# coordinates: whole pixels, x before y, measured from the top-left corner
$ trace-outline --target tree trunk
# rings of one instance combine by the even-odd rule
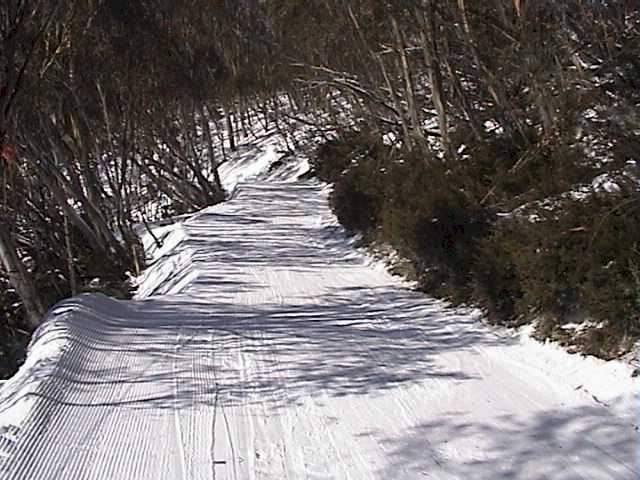
[[[494,101],[496,106],[501,110],[498,121],[504,130],[509,132],[510,136],[514,136],[517,132],[525,144],[529,143],[523,124],[520,120],[514,113],[514,109],[511,102],[505,93],[502,85],[494,73],[485,64],[480,57],[479,50],[471,25],[467,11],[466,0],[458,0],[458,7],[462,20],[462,24],[466,37],[466,43],[476,66],[482,75],[488,91]]]
[[[432,99],[437,115],[442,147],[446,156],[452,157],[453,153],[450,140],[445,99],[439,53],[436,41],[437,30],[436,13],[434,6],[434,1],[430,0],[429,5],[429,18],[428,20],[422,15],[423,28],[421,34],[421,41],[425,63],[427,67]]]
[[[413,145],[406,120],[403,113],[403,109],[397,94],[394,88],[381,56],[379,54],[376,58],[380,67],[384,79],[390,94],[402,128],[403,136],[406,148],[411,152]]]
[[[405,46],[404,36],[401,32],[395,17],[391,17],[392,26],[395,39],[397,52],[399,57],[400,65],[404,81],[404,87],[407,103],[407,107],[411,123],[411,132],[413,139],[417,140],[425,153],[427,149],[424,138],[424,133],[420,124],[419,115],[418,115],[413,87],[413,82],[410,70],[409,63],[406,53]]]
[[[227,134],[228,139],[229,143],[229,149],[233,152],[237,151],[236,150],[235,135],[233,123],[230,110],[228,108],[224,108],[224,114],[226,122]]]
[[[5,224],[0,224],[0,259],[8,275],[9,280],[21,299],[27,315],[27,320],[30,327],[35,328],[40,324],[43,315],[45,311],[41,300],[37,294],[33,280],[25,268],[18,256],[14,242]]]
[[[207,107],[203,105],[201,107],[201,116],[202,126],[207,146],[209,165],[213,175],[216,191],[217,189],[217,201],[224,199],[224,191],[223,191],[218,169],[218,163],[215,158],[215,152],[213,142],[213,137],[210,124],[210,116]]]
[[[73,242],[71,236],[71,231],[68,218],[65,214],[64,219],[64,229],[65,243],[67,259],[67,266],[68,270],[69,278],[70,289],[73,296],[77,295],[78,291],[77,284],[77,278],[75,268],[75,264],[73,252]]]

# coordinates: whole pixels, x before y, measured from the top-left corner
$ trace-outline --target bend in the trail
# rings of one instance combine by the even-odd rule
[[[412,290],[353,248],[328,209],[326,188],[314,182],[262,181],[241,184],[230,201],[203,211],[178,224],[163,228],[164,245],[143,277],[137,300],[124,302],[93,295],[70,299],[54,308],[35,337],[26,366],[0,390],[0,479],[336,479],[498,479],[626,479],[637,478],[632,384],[626,365],[573,357],[555,348],[484,327],[475,311],[453,309]],[[242,171],[266,169],[269,150],[254,165],[244,151]]]

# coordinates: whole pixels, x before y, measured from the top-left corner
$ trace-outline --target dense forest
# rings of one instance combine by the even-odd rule
[[[256,121],[279,132],[291,147],[310,155],[316,177],[334,184],[331,205],[347,231],[358,232],[372,248],[398,252],[398,270],[415,279],[422,290],[455,302],[480,306],[493,323],[515,326],[536,320],[540,338],[553,338],[585,352],[609,358],[627,353],[640,333],[640,56],[640,19],[635,1],[471,0],[214,0],[5,0],[0,11],[0,374],[10,374],[23,356],[28,337],[55,301],[81,292],[100,291],[123,298],[131,294],[127,279],[144,268],[144,257],[135,230],[161,218],[201,208],[225,200],[216,169],[236,147],[238,136]]]

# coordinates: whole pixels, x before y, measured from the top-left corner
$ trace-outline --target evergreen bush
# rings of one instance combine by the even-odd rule
[[[582,148],[562,141],[536,149],[522,169],[514,173],[504,166],[513,164],[513,160],[490,161],[492,147],[498,153],[515,156],[500,142],[484,145],[463,161],[425,159],[414,153],[391,151],[370,140],[372,136],[359,133],[342,142],[334,141],[317,149],[316,170],[335,183],[330,202],[339,220],[348,230],[367,233],[369,238],[391,245],[412,267],[424,291],[457,302],[468,302],[480,306],[491,323],[514,326],[538,320],[538,335],[542,338],[553,338],[578,347],[581,351],[609,358],[628,351],[631,346],[630,339],[640,337],[640,255],[637,248],[640,235],[640,201],[635,179],[629,175],[617,175],[616,180],[619,187],[614,193],[586,188],[586,183],[598,170],[587,162]],[[577,319],[589,321],[586,328],[574,331],[563,327]],[[480,198],[493,187],[493,207],[485,206]],[[521,206],[507,215],[496,215],[497,206]],[[349,160],[336,158],[345,153]]]

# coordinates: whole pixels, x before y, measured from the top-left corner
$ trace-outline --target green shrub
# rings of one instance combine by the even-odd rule
[[[522,219],[504,220],[496,224],[492,230],[491,234],[481,240],[473,267],[473,301],[483,309],[491,323],[513,326],[519,325],[526,322],[527,318],[518,308],[523,296],[519,275],[514,259],[520,246],[526,241],[521,223],[527,221]]]
[[[637,191],[622,195],[594,194],[582,200],[571,199],[560,202],[553,210],[541,211],[541,221],[529,224],[526,230],[528,243],[522,245],[515,260],[525,289],[526,302],[544,312],[565,316],[577,308],[584,308],[593,319],[613,324],[628,321],[636,307],[637,297],[630,266],[634,259],[636,246],[640,233],[640,205]]]
[[[368,233],[375,232],[377,238],[391,245],[413,264],[424,289],[460,302],[468,300],[471,270],[477,250],[478,240],[489,233],[491,216],[488,210],[480,205],[476,197],[465,186],[464,172],[460,165],[432,160],[428,162],[418,155],[395,151],[372,140],[367,134],[350,135],[348,142],[332,141],[317,150],[318,157],[314,161],[315,168],[326,178],[333,178],[334,188],[331,198],[331,205],[341,224],[348,230]],[[346,153],[352,158],[347,167],[337,174],[346,163],[326,154],[330,151]]]
[[[637,191],[630,190],[622,194],[597,193],[581,199],[567,199],[559,201],[552,207],[539,207],[536,222],[520,218],[505,219],[497,225],[490,236],[483,240],[474,271],[474,295],[478,303],[483,306],[493,320],[499,323],[514,324],[541,318],[537,332],[542,339],[549,337],[580,346],[581,351],[608,358],[617,356],[632,347],[629,339],[640,335],[640,290],[638,286],[638,242],[640,238],[640,196]],[[576,334],[569,334],[561,328],[568,321],[576,318],[592,320],[592,328],[585,329]]]
[[[636,184],[631,179],[621,193],[571,194],[577,185],[592,177],[596,168],[588,165],[580,148],[561,140],[533,149],[530,158],[516,171],[509,170],[522,153],[507,141],[496,140],[470,150],[464,159],[443,161],[423,158],[415,153],[389,148],[360,133],[319,148],[320,157],[316,158],[316,170],[335,183],[330,203],[341,223],[349,230],[367,233],[367,237],[391,245],[411,266],[424,290],[456,302],[466,302],[481,306],[492,323],[513,326],[537,320],[540,338],[551,338],[579,347],[581,351],[609,358],[632,348],[629,339],[640,337],[640,199]],[[592,327],[575,332],[562,327],[576,319],[590,319]],[[496,217],[498,208],[521,206],[526,199],[527,206],[508,216]],[[492,159],[491,151],[503,154],[504,158]]]
[[[389,148],[382,143],[380,139],[366,132],[352,131],[343,132],[336,138],[323,143],[317,147],[310,161],[312,169],[318,178],[329,183],[335,183],[347,169],[359,160],[382,159],[388,154]]]
[[[372,231],[379,225],[381,212],[384,201],[383,184],[383,174],[375,163],[370,161],[363,161],[349,169],[334,185],[334,189],[330,198],[331,205],[340,223],[349,231],[366,233]]]
[[[488,233],[491,216],[472,195],[460,187],[461,181],[443,162],[432,162],[428,164],[415,158],[394,166],[392,174],[394,181],[385,204],[382,223],[383,237],[402,253],[415,261],[423,270],[422,280],[424,288],[459,301],[465,301],[468,295],[471,266],[476,255],[478,240]]]
[[[492,192],[485,201],[489,205],[495,205],[506,211],[511,210],[522,204],[562,194],[578,185],[590,182],[599,172],[598,165],[586,156],[582,147],[571,138],[554,137],[546,141],[538,139],[527,146],[519,146],[506,138],[496,137],[470,147],[468,151],[469,158],[464,160],[463,165],[467,189],[480,198],[484,197],[484,192]]]

